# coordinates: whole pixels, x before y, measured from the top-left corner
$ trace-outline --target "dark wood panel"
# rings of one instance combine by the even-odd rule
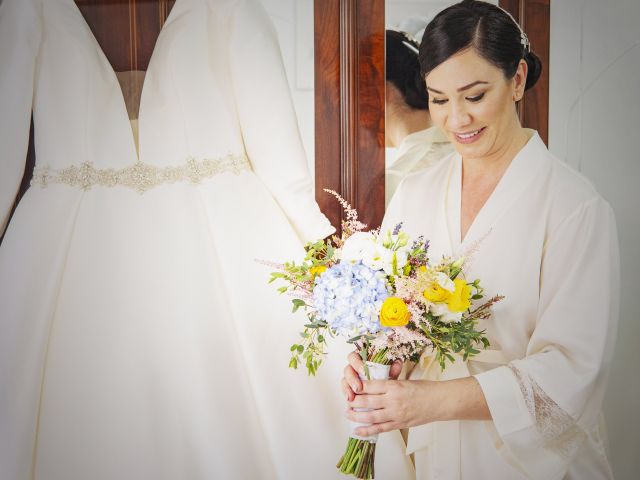
[[[536,85],[526,93],[518,108],[520,119],[523,126],[536,129],[545,143],[548,144],[549,87],[549,61],[550,39],[550,0],[500,0],[500,6],[509,12],[520,24],[529,37],[532,50],[540,59],[542,63],[542,73]]]
[[[175,3],[175,0],[75,0],[79,8],[85,18],[106,56],[116,71],[139,70],[146,70],[164,20]]]
[[[355,204],[361,215],[362,221],[372,228],[379,227],[384,216],[385,206],[385,38],[385,1],[359,0],[357,16],[358,20],[358,109],[357,140],[358,152],[356,159],[357,194]]]
[[[315,181],[316,199],[322,210],[334,226],[339,227],[341,219],[341,209],[335,200],[322,190],[326,188],[341,192],[341,133],[340,69],[340,0],[315,0],[314,5],[314,51],[315,127]]]
[[[316,0],[314,9],[315,19],[315,56],[316,154],[316,196],[321,208],[336,227],[341,219],[341,210],[338,204],[323,192],[323,188],[331,188],[337,191],[360,212],[361,220],[373,227],[378,227],[384,214],[384,0]]]

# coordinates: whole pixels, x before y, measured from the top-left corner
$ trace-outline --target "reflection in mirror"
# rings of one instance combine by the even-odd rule
[[[407,174],[424,169],[446,155],[452,150],[452,146],[440,129],[433,126],[428,109],[428,96],[420,75],[418,59],[418,44],[407,34],[392,30],[386,30],[386,53],[385,146],[394,150],[393,160],[387,163],[385,178],[385,204],[388,204],[399,183]]]
[[[457,2],[386,0],[385,6],[386,24],[386,87],[385,110],[385,144],[386,148],[385,205],[388,204],[401,180],[408,174],[428,167],[454,150],[443,131],[432,125],[428,109],[428,99],[424,82],[420,75],[418,59],[418,47],[425,27],[439,11]],[[498,4],[497,0],[489,3]]]

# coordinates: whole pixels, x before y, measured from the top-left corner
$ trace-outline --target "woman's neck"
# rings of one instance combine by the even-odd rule
[[[466,180],[472,180],[481,177],[492,176],[496,175],[501,176],[515,157],[527,143],[531,137],[530,131],[521,127],[518,122],[517,127],[514,127],[510,134],[502,136],[509,139],[499,147],[485,156],[474,158],[462,158],[464,176]]]

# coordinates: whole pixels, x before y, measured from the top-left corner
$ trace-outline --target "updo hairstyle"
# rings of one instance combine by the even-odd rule
[[[541,74],[542,65],[538,57],[531,51],[527,36],[511,16],[501,8],[486,2],[474,0],[465,0],[441,11],[426,27],[419,50],[419,58],[422,80],[438,66],[454,55],[468,48],[472,48],[481,56],[503,72],[506,79],[512,79],[522,58],[526,61],[528,68],[525,91],[534,86]]]
[[[420,110],[428,110],[428,96],[424,82],[420,72],[420,65],[418,59],[418,51],[419,45],[405,33],[392,30],[386,30],[386,80],[392,83],[400,92],[405,102],[410,108]]]

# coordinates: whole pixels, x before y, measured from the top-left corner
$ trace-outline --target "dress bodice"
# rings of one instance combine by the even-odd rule
[[[0,6],[0,60],[8,67],[0,73],[0,102],[13,117],[1,116],[0,144],[8,146],[0,177],[0,204],[2,225],[13,202],[14,185],[21,178],[29,132],[29,117],[33,111],[36,157],[35,182],[45,186],[51,178],[79,187],[125,185],[143,192],[155,184],[198,181],[228,170],[237,173],[252,170],[267,187],[304,240],[318,239],[334,231],[317,207],[275,30],[266,12],[256,0],[177,0],[160,32],[140,88],[137,147],[126,100],[116,74],[78,8],[73,0],[4,0]]]
[[[187,157],[202,158],[215,158],[244,150],[232,85],[229,57],[229,12],[216,12],[207,0],[179,0],[169,16],[158,38],[147,73],[141,80],[139,95],[139,140],[140,160],[158,166],[168,166],[183,162]],[[34,82],[34,120],[37,126],[38,164],[61,168],[89,160],[98,167],[123,167],[136,161],[138,157],[128,119],[137,117],[127,105],[118,78],[73,0],[56,0],[41,3],[41,26],[47,37],[39,46],[39,63]]]

